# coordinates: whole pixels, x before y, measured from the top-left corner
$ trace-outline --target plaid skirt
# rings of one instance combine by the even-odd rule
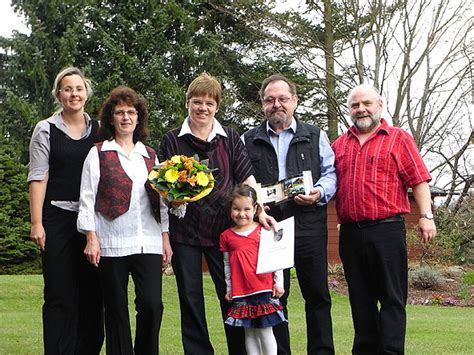
[[[249,296],[234,299],[230,308],[227,313],[227,317],[225,323],[231,326],[250,328],[257,328],[272,327],[280,323],[287,321],[283,312],[283,307],[278,299],[272,297],[272,292],[265,292]]]

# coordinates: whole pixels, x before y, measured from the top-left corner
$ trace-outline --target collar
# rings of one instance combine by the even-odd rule
[[[388,135],[389,135],[389,127],[390,127],[387,122],[384,118],[381,118],[380,123],[381,123],[379,127],[377,128],[375,132],[371,133],[374,134],[384,133]],[[349,128],[348,133],[354,136],[358,136],[358,132],[354,125]]]
[[[64,128],[61,130],[63,130],[67,127],[64,122],[63,117],[62,111],[54,114],[50,117],[49,117],[47,121],[54,124],[58,129]],[[86,127],[90,127],[92,123],[92,120],[89,115],[85,112],[83,114],[86,121]]]
[[[207,139],[208,142],[215,138],[218,134],[224,137],[228,137],[222,126],[214,117],[213,122],[213,127]],[[184,121],[179,132],[178,137],[188,134],[195,136],[192,132],[188,122],[189,118],[189,115]]]
[[[103,143],[102,147],[102,151],[115,151],[124,155],[126,155],[122,148],[118,144],[114,139],[110,140],[105,140]],[[139,154],[146,158],[150,158],[145,146],[142,142],[138,141],[137,143],[136,141],[134,148],[131,153],[134,154]]]
[[[291,123],[289,127],[285,128],[284,131],[289,131],[290,129],[292,134],[293,132],[293,135],[296,131],[297,125],[296,119],[292,117]],[[269,135],[271,133],[277,135],[279,134],[270,126],[268,119],[266,121],[266,131]]]

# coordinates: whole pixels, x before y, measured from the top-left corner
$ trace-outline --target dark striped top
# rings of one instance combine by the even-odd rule
[[[219,246],[219,235],[231,225],[227,196],[235,185],[244,181],[253,174],[253,169],[245,147],[236,131],[227,127],[223,127],[228,137],[218,135],[209,143],[189,134],[178,137],[180,130],[179,128],[169,131],[162,139],[159,150],[159,158],[160,162],[179,154],[190,156],[197,154],[201,160],[209,159],[209,167],[219,169],[213,172],[215,180],[215,186],[212,192],[206,197],[198,201],[188,204],[184,218],[179,218],[170,214],[170,241],[188,245],[205,246]]]

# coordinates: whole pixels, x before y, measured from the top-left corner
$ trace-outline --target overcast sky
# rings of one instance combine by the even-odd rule
[[[27,27],[23,24],[22,19],[17,16],[14,12],[10,5],[11,1],[9,0],[0,0],[0,36],[7,37],[11,37],[12,31],[17,30],[21,32],[26,32],[28,31]]]

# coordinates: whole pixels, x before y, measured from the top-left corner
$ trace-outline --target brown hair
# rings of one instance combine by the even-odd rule
[[[109,141],[115,137],[115,129],[112,123],[115,106],[119,104],[126,104],[135,107],[138,113],[137,125],[133,134],[133,142],[136,143],[138,141],[145,142],[149,136],[148,121],[149,117],[147,103],[145,99],[137,94],[133,89],[125,86],[118,86],[110,92],[109,97],[104,102],[100,110],[99,116],[100,118],[100,127],[99,132],[102,138]]]
[[[257,204],[257,194],[256,190],[252,187],[246,184],[237,184],[233,189],[230,194],[229,196],[229,200],[230,204],[234,201],[233,200],[239,197],[250,197],[253,201],[254,204]]]
[[[253,203],[253,205],[257,207],[256,212],[254,218],[254,220],[258,220],[257,214],[258,215],[260,211],[260,206],[257,202],[257,194],[256,190],[252,187],[246,184],[237,184],[233,189],[229,195],[228,199],[229,203],[229,211],[230,211],[232,204],[232,203],[236,198],[241,197],[247,197],[252,199]]]
[[[296,89],[296,85],[282,74],[274,74],[264,79],[264,80],[259,91],[259,95],[261,100],[265,99],[264,98],[264,92],[266,88],[271,82],[278,81],[283,81],[287,83],[289,87],[289,90],[292,95],[296,95],[297,93]]]
[[[204,96],[208,95],[216,101],[218,108],[221,100],[222,89],[221,85],[217,79],[209,74],[204,72],[194,79],[189,86],[186,93],[186,101],[189,101],[192,97],[199,96]]]

